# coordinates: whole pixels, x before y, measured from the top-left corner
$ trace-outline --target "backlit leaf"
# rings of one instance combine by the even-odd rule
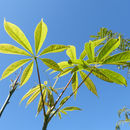
[[[74,59],[76,59],[76,50],[75,46],[72,46],[71,44],[70,48],[67,49],[66,53],[72,61],[73,58]]]
[[[67,111],[71,111],[78,110],[82,110],[80,108],[76,107],[72,107],[74,106],[70,107],[66,107],[61,110]]]
[[[106,59],[102,64],[117,64],[121,62],[125,62],[130,61],[130,51],[126,51],[118,54],[116,54]]]
[[[48,53],[52,53],[61,52],[69,48],[69,46],[62,45],[58,44],[53,44],[55,45],[52,45],[46,48],[42,51],[40,55],[43,55]]]
[[[60,103],[60,105],[62,105],[67,101],[70,96],[66,96],[68,97],[63,98]]]
[[[42,46],[43,43],[45,39],[47,34],[47,30],[48,30],[46,25],[43,21],[43,19],[42,19],[37,26],[34,33],[35,41],[35,50],[37,55],[39,51]]]
[[[62,70],[56,62],[50,59],[44,58],[40,58],[41,61],[50,68],[56,71],[62,71]]]
[[[99,78],[105,81],[113,83],[112,79],[111,79],[101,72],[100,69],[96,68],[93,68],[92,74],[93,74]],[[92,70],[90,68],[86,68],[84,69],[90,72]]]
[[[72,79],[72,89],[74,93],[75,89],[77,89],[78,85],[78,77],[77,72],[74,72]],[[77,90],[74,94],[76,98]]]
[[[87,54],[85,49],[84,49],[81,54],[80,57],[80,59],[84,59]]]
[[[16,54],[21,55],[32,56],[30,54],[23,50],[17,47],[10,44],[0,44],[0,53],[11,54]]]
[[[27,105],[28,105],[33,101],[37,98],[36,97],[40,94],[40,89],[36,91],[35,91],[31,96],[27,102],[26,106]]]
[[[101,73],[102,73],[110,79],[115,83],[122,85],[128,86],[127,85],[127,81],[126,80],[122,75],[111,70],[105,69],[99,69]]]
[[[35,87],[30,89],[22,98],[20,102],[20,103],[25,99],[34,93],[34,92],[39,90],[40,88],[40,86],[38,85]]]
[[[40,97],[37,110],[37,116],[39,114],[42,109],[42,100],[41,95]],[[44,89],[42,93],[43,95],[43,100],[45,105],[47,105],[45,101],[46,97],[46,92],[47,94],[46,89]]]
[[[3,73],[1,79],[3,79],[7,77],[14,72],[19,68],[32,59],[23,59],[18,61],[17,61],[8,66]]]
[[[84,82],[84,83],[90,91],[96,95],[97,97],[97,91],[95,86],[91,79],[88,77]],[[83,81],[87,76],[87,74],[81,71],[80,70],[80,75]]]
[[[104,46],[101,50],[97,58],[97,61],[100,61],[104,59],[114,50],[119,47],[120,43],[120,38],[118,39],[113,39],[113,38],[109,40]]]
[[[23,86],[29,79],[33,71],[33,68],[34,62],[31,62],[24,70],[22,75],[21,80],[20,86]]]
[[[13,39],[27,50],[32,54],[33,54],[31,46],[28,40],[20,28],[14,24],[11,23],[6,21],[5,19],[4,22],[4,26],[6,31],[12,39]]]
[[[58,115],[60,120],[61,118],[61,114],[59,110]]]

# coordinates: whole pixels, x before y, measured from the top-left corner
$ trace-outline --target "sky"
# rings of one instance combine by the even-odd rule
[[[129,10],[130,0],[108,0],[110,1],[102,0],[18,0],[0,0],[0,43],[8,43],[19,46],[16,42],[11,39],[5,31],[3,26],[4,18],[8,21],[13,23],[20,27],[23,31],[29,40],[34,50],[34,31],[37,25],[43,17],[43,21],[47,24],[48,30],[47,36],[42,49],[52,44],[57,44],[72,45],[76,46],[77,52],[77,56],[78,58],[84,47],[84,43],[90,40],[90,35],[93,35],[97,33],[101,27],[105,27],[109,29],[113,30],[113,32],[119,32],[123,34],[126,38],[130,38],[130,25]],[[72,96],[71,100],[64,106],[75,106],[80,107],[83,111],[78,111],[70,112],[66,115],[62,115],[62,119],[60,121],[58,117],[53,118],[48,127],[48,130],[114,130],[117,121],[119,120],[118,115],[118,110],[126,106],[130,108],[130,101],[129,103],[130,95],[130,81],[127,77],[127,69],[119,70],[115,67],[109,66],[108,68],[117,72],[123,75],[127,79],[128,87],[121,86],[115,84],[107,83],[91,75],[91,78],[96,86],[98,94],[98,98],[88,90],[84,84],[79,90],[76,100]],[[31,104],[26,108],[26,100],[19,104],[20,100],[26,92],[38,82],[37,80],[36,69],[34,71],[29,81],[22,87],[16,90],[16,91],[11,99],[9,104],[5,110],[0,120],[0,130],[41,130],[43,121],[43,115],[42,111],[36,118],[37,105],[39,98],[38,98]],[[8,94],[9,90],[10,80],[15,78],[16,74],[12,74],[7,78],[0,81],[0,108],[5,100]],[[0,54],[0,76],[5,68],[10,64],[21,58],[21,56],[17,57],[13,55]],[[43,83],[46,80],[50,79],[53,84],[55,74],[51,75],[44,71],[48,68],[40,62],[39,62],[41,78]],[[50,58],[58,62],[69,59],[64,51],[62,53],[46,55],[45,58]],[[63,78],[58,82],[57,87],[64,87],[69,79],[70,75]],[[122,130],[129,130],[130,128],[126,123],[125,125],[121,126]],[[72,91],[70,89],[65,95]]]

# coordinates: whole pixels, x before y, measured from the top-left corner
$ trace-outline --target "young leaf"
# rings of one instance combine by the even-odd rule
[[[66,99],[67,101],[70,96],[66,96],[68,97],[63,98],[60,103],[60,107],[61,106],[66,102]]]
[[[40,58],[41,61],[50,68],[57,71],[62,71],[62,70],[57,63],[50,59],[44,58]]]
[[[74,93],[75,89],[77,89],[78,85],[78,77],[77,72],[74,72],[72,80],[72,89]],[[74,94],[76,98],[77,90]]]
[[[58,114],[60,120],[61,118],[61,112],[59,110]]]
[[[120,43],[120,38],[118,39],[113,39],[113,38],[109,40],[104,46],[100,52],[97,58],[97,61],[100,61],[104,59],[114,50],[119,47]]]
[[[23,72],[21,79],[20,87],[21,86],[23,86],[29,79],[33,71],[33,68],[34,62],[31,62],[25,69]]]
[[[47,30],[48,30],[46,25],[43,21],[43,18],[37,26],[34,33],[35,41],[35,47],[36,55],[37,55],[39,51],[42,46],[43,43],[45,39],[47,34]]]
[[[84,82],[84,83],[90,91],[96,95],[97,97],[97,91],[95,86],[91,79],[88,77]],[[80,71],[80,75],[82,79],[83,80],[88,76],[84,73],[85,72]]]
[[[35,87],[30,89],[22,98],[20,102],[20,103],[25,99],[34,93],[34,92],[39,90],[40,88],[40,86],[38,85]]]
[[[106,59],[102,64],[117,64],[121,62],[125,62],[130,61],[130,51],[126,51],[118,54],[116,54]]]
[[[14,72],[19,68],[29,61],[33,59],[23,59],[18,61],[17,61],[8,66],[3,73],[1,79],[3,79],[7,77]]]
[[[58,44],[54,44],[44,49],[40,54],[41,55],[47,54],[48,53],[52,53],[61,52],[69,48],[69,46],[62,45]]]
[[[60,112],[66,115],[67,115],[67,112],[62,110],[60,110]]]
[[[28,40],[20,28],[14,24],[11,23],[6,21],[5,19],[4,21],[4,26],[6,31],[12,39],[13,39],[27,50],[32,54],[33,54],[33,52],[30,44]]]
[[[61,77],[68,74],[70,71],[71,73],[72,68],[69,68],[65,69],[57,76]]]
[[[67,49],[66,53],[72,61],[73,58],[74,59],[76,59],[76,50],[75,46],[72,46],[71,44],[70,48]]]
[[[94,46],[94,48],[101,44],[102,42],[106,40],[107,37],[100,39],[92,41],[91,41]]]
[[[40,94],[40,89],[36,91],[32,94],[32,95],[27,102],[26,106],[27,105],[28,105],[33,101],[37,98],[36,97]]]
[[[42,100],[41,95],[40,97],[37,110],[37,116],[39,114],[42,109]],[[43,94],[43,98],[44,104],[46,104],[47,105],[45,101],[46,97],[46,94],[47,92],[45,88],[42,93]]]
[[[94,46],[91,41],[89,43],[85,43],[85,49],[88,59],[93,61],[94,59]]]
[[[62,110],[67,111],[71,111],[78,110],[82,110],[80,108],[76,107],[65,107],[67,108],[63,108]]]
[[[127,81],[126,80],[122,75],[111,70],[105,69],[99,69],[101,73],[102,73],[110,79],[115,83],[122,85],[128,86],[127,85]]]
[[[31,56],[30,54],[23,50],[17,47],[10,44],[0,44],[0,53],[11,54],[16,54],[20,55]]]
[[[80,57],[80,59],[84,59],[87,54],[85,49],[84,49],[81,54]]]

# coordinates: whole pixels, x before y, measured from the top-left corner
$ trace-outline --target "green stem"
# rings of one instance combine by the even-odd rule
[[[36,56],[34,59],[35,59],[36,64],[37,72],[39,83],[41,96],[42,105],[44,117],[45,119],[46,114],[44,102],[43,98],[42,89],[40,76],[38,64]]]

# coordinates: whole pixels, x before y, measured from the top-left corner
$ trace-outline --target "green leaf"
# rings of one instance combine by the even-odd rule
[[[68,100],[70,96],[66,96],[68,97],[63,98],[60,103],[60,107],[61,106]]]
[[[60,120],[61,118],[61,112],[59,110],[58,114]]]
[[[73,60],[74,59],[68,61],[69,64],[73,64],[84,65],[88,66],[86,65],[89,65],[87,62],[81,59],[75,59]]]
[[[94,46],[94,48],[101,44],[102,42],[106,40],[107,37],[104,38],[92,41],[92,43]]]
[[[72,79],[72,88],[73,92],[76,91],[74,90],[78,88],[78,77],[77,72],[74,72]],[[77,91],[75,93],[74,94],[76,98],[77,92]]]
[[[72,46],[71,44],[70,48],[67,49],[66,53],[72,61],[73,58],[74,59],[76,59],[76,50],[75,46]]]
[[[6,21],[5,19],[4,22],[4,27],[6,31],[12,39],[13,39],[27,50],[32,54],[33,54],[32,48],[28,40],[20,28],[14,24],[11,23]]]
[[[32,56],[30,54],[23,50],[17,47],[10,44],[0,44],[0,53],[11,54],[16,54],[21,55]]]
[[[27,105],[28,105],[33,101],[37,98],[36,97],[40,94],[40,89],[36,91],[32,94],[32,95],[27,102],[26,106]]]
[[[37,110],[37,116],[39,114],[42,109],[42,100],[41,95],[40,97]],[[42,93],[43,95],[43,100],[45,105],[48,105],[45,103],[46,95],[47,92],[45,88]]]
[[[62,71],[62,70],[57,63],[50,59],[44,58],[40,58],[41,61],[50,68],[56,71]]]
[[[20,87],[21,86],[23,86],[29,79],[32,74],[33,70],[34,62],[31,62],[25,69],[23,72],[21,79]]]
[[[71,73],[72,68],[68,68],[64,70],[59,74],[59,77],[61,77],[68,74],[70,71]]]
[[[111,70],[105,69],[99,69],[101,73],[102,73],[107,77],[113,81],[113,82],[118,84],[127,86],[127,81],[126,80],[122,75]]]
[[[94,44],[93,46],[92,41],[88,42],[90,43],[85,43],[85,49],[88,59],[93,61],[94,59]]]
[[[125,62],[130,61],[130,51],[126,51],[118,54],[116,54],[106,59],[102,64],[117,64],[121,62]]]
[[[43,21],[43,19],[42,19],[37,26],[34,33],[35,41],[35,50],[37,55],[39,51],[40,50],[45,39],[47,34],[47,30],[48,30],[46,25]]]
[[[96,95],[97,96],[98,96],[97,93],[96,87],[95,86],[91,79],[88,77],[84,82],[84,83],[90,91]],[[85,73],[81,71],[80,70],[80,75],[83,81],[87,76],[86,73]]]
[[[55,45],[52,45],[46,48],[42,51],[40,55],[43,55],[48,53],[52,53],[61,52],[69,48],[69,46],[61,45],[57,44],[53,44]]]
[[[40,88],[40,86],[38,85],[35,87],[30,89],[22,98],[20,102],[20,103],[25,99],[31,95],[35,92],[39,90]]]
[[[63,109],[62,110],[67,111],[71,111],[78,110],[82,110],[80,108],[76,107],[72,107],[74,106],[70,107],[66,107]]]
[[[87,54],[85,49],[84,49],[81,54],[80,57],[80,59],[84,59],[85,58]]]
[[[67,112],[62,110],[60,110],[60,112],[66,115],[67,115]]]
[[[101,50],[97,58],[97,61],[101,61],[106,58],[109,54],[117,48],[119,47],[120,43],[120,38],[118,39],[113,39],[113,38],[109,40],[104,46]]]
[[[23,59],[18,61],[17,61],[8,66],[3,73],[1,79],[3,79],[7,77],[14,72],[19,68],[29,61],[33,59]]]

